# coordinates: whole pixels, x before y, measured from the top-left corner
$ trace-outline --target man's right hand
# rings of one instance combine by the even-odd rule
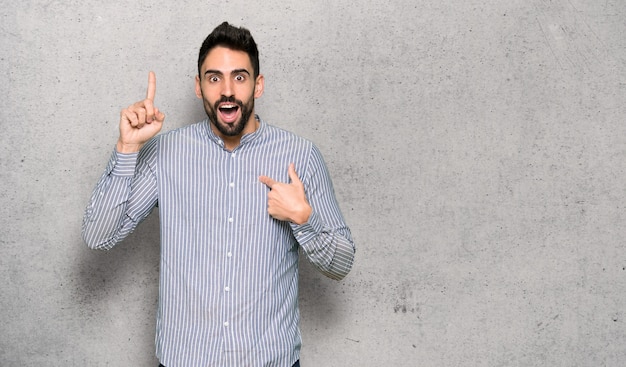
[[[139,151],[144,144],[158,133],[161,129],[165,116],[158,108],[154,107],[154,98],[156,90],[156,75],[151,71],[149,75],[147,94],[145,99],[136,103],[121,111],[120,118],[120,135],[117,144],[117,151],[121,153],[131,153]]]

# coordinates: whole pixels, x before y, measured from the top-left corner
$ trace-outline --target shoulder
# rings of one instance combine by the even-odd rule
[[[160,142],[162,142],[179,139],[180,138],[199,137],[206,133],[206,121],[202,121],[192,124],[177,128],[163,133],[157,136]]]
[[[310,140],[285,129],[266,123],[265,124],[263,135],[263,140],[270,143],[289,147],[291,149],[310,151],[316,149],[315,144]]]
[[[320,150],[315,143],[308,139],[289,131],[272,125],[266,124],[263,134],[263,141],[267,144],[272,146],[271,151],[274,156],[278,156],[285,159],[283,166],[293,162],[296,166],[296,170],[301,174],[301,178],[305,178],[310,175],[315,175],[320,172],[326,172],[326,166],[324,159]]]
[[[155,144],[158,151],[163,154],[169,152],[178,152],[182,154],[189,149],[195,149],[199,146],[206,144],[207,136],[206,128],[203,121],[193,124],[177,128],[163,133],[154,138],[156,140]]]

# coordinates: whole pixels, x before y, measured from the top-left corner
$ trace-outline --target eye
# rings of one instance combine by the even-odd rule
[[[210,75],[208,79],[210,83],[218,82],[219,81],[219,77],[215,75]]]
[[[239,74],[235,76],[235,80],[240,82],[245,81],[245,76],[243,74]]]

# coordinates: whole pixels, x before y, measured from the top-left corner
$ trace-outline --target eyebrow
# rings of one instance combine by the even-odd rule
[[[209,69],[205,71],[204,75],[216,74],[217,75],[223,75],[225,74],[221,71],[219,70]],[[248,75],[250,75],[250,73],[247,69],[243,68],[239,69],[235,69],[230,72],[231,74],[235,74],[244,73]]]

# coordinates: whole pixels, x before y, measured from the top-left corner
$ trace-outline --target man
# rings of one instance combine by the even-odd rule
[[[160,215],[161,254],[159,299],[156,336],[156,353],[162,365],[169,367],[214,366],[298,366],[301,342],[298,303],[298,250],[302,250],[312,264],[331,279],[342,279],[351,269],[355,250],[351,236],[338,207],[328,173],[320,153],[311,142],[268,124],[255,114],[253,102],[263,94],[264,78],[259,72],[258,49],[248,30],[231,26],[225,21],[208,36],[200,49],[195,88],[208,116],[207,120],[159,135],[165,116],[154,104],[157,77],[150,71],[146,98],[121,111],[119,139],[105,172],[98,183],[86,210],[83,225],[83,238],[92,249],[109,249],[128,235],[158,204]]]

